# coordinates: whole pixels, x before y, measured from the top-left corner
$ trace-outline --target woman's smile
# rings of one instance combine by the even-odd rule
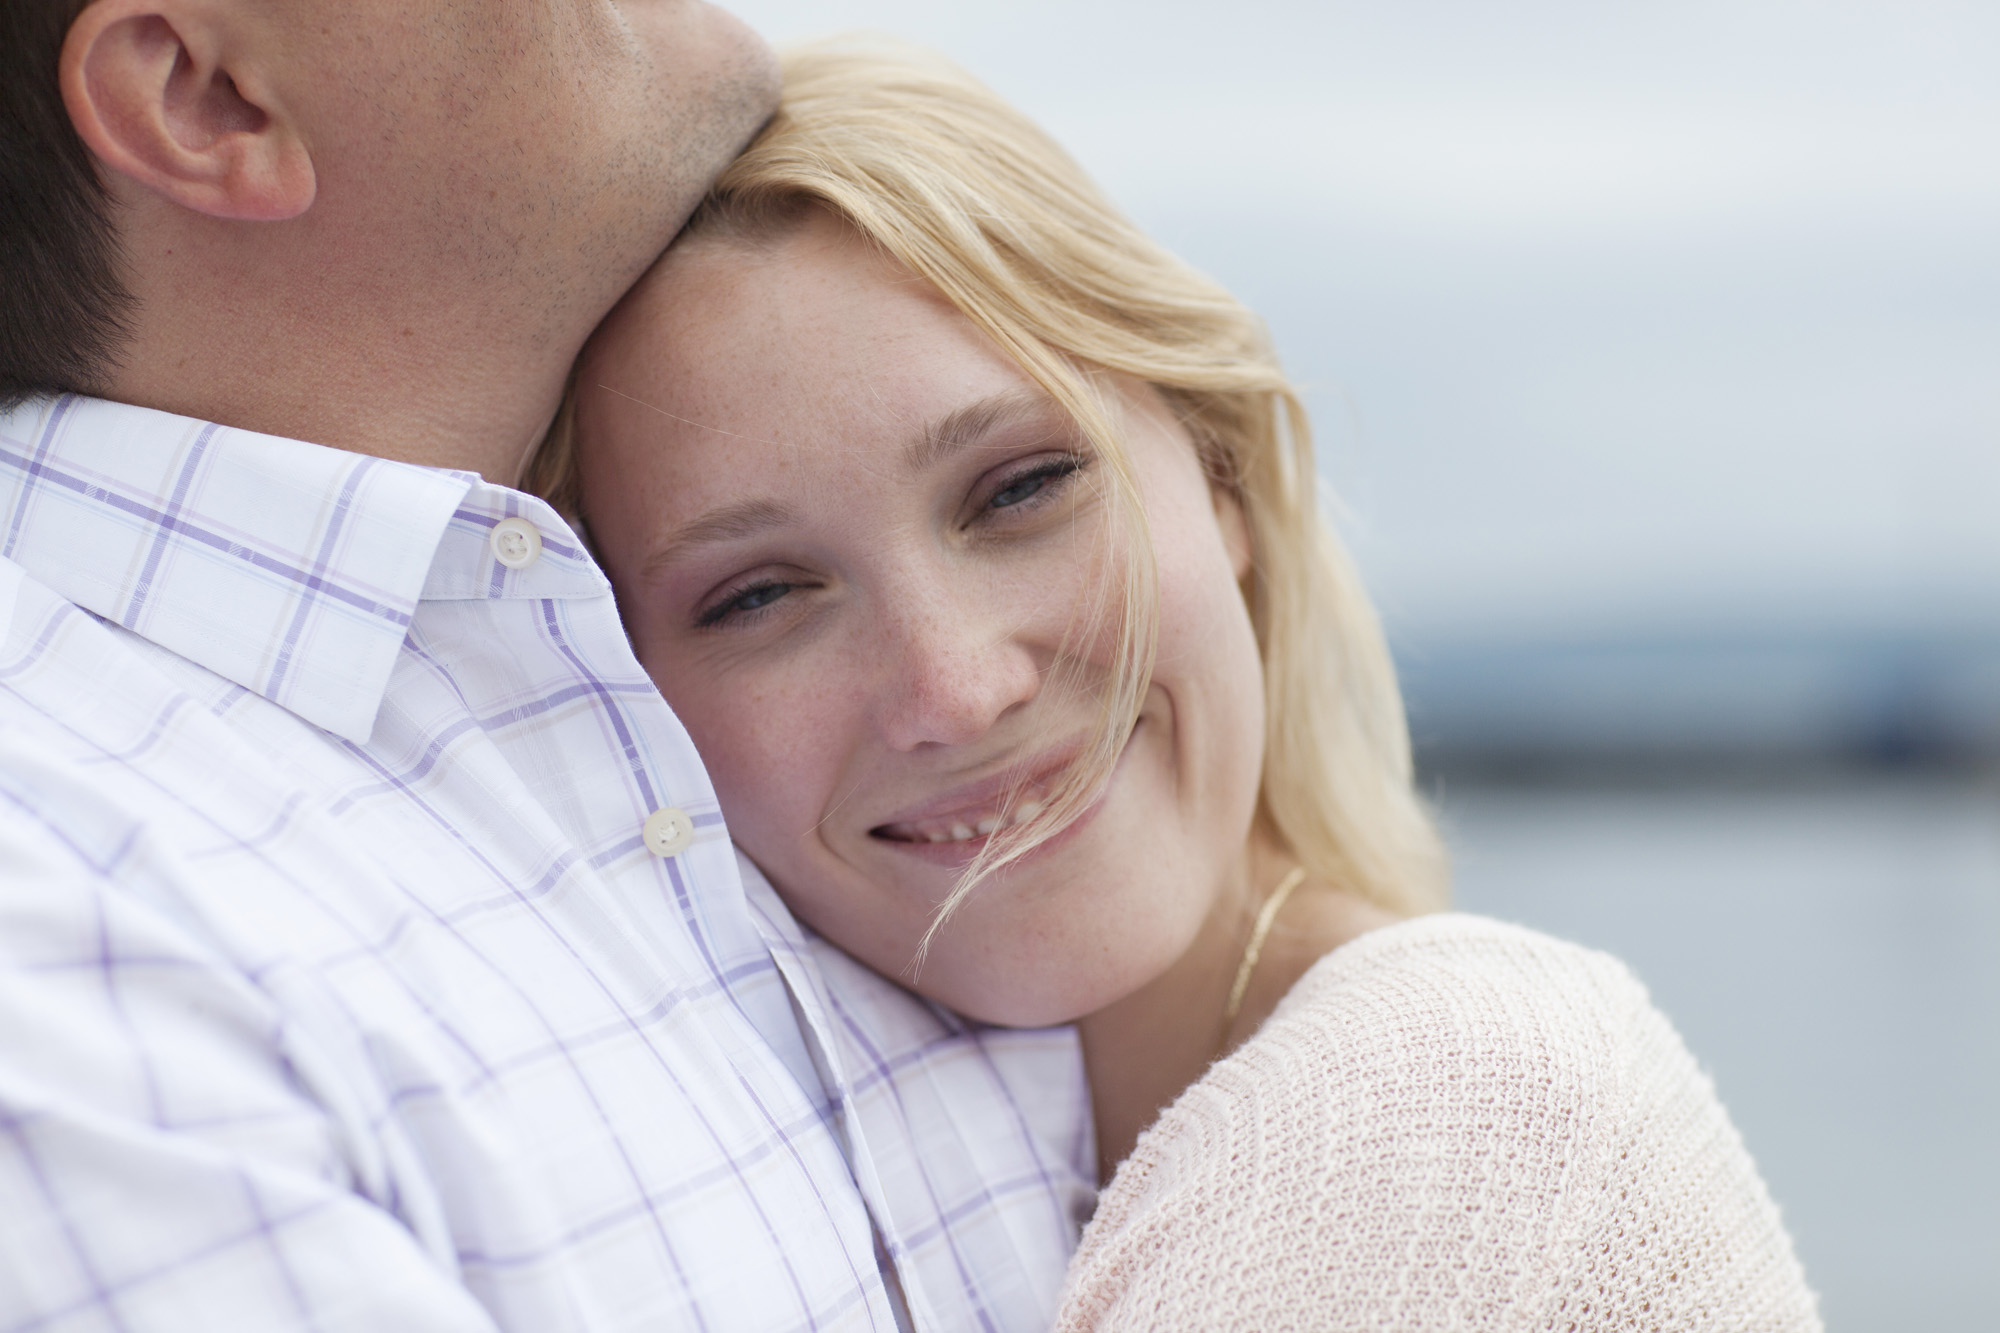
[[[1027,824],[1043,812],[1056,780],[1075,760],[1082,747],[1078,744],[1031,766],[1014,765],[992,778],[948,792],[867,831],[870,838],[889,845],[893,853],[954,870],[963,870],[984,850],[991,835],[1002,828]],[[1133,728],[1106,783],[1060,831],[1040,841],[1014,863],[1015,878],[1031,872],[1040,863],[1056,856],[1092,830],[1097,817],[1114,793],[1137,734],[1146,723],[1143,715]]]
[[[868,837],[914,850],[940,844],[966,846],[982,840],[1001,828],[1029,823],[1045,809],[1051,783],[1074,759],[1081,746],[1071,746],[1065,752],[1033,763],[1007,763],[991,776],[948,789],[897,813],[868,829]]]

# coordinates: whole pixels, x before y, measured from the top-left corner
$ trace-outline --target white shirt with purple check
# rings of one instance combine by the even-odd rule
[[[463,474],[417,468],[101,401],[64,397],[0,413],[0,1330],[518,1330],[895,1328],[900,1300],[920,1330],[1044,1327],[1092,1191],[1087,1099],[1073,1034],[982,1029],[915,999],[807,934],[730,844],[707,777],[683,729],[633,659],[605,580],[566,524],[542,502]],[[495,526],[516,517],[527,533],[495,547]]]

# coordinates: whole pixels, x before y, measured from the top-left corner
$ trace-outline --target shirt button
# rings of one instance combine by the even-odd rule
[[[693,842],[694,828],[692,820],[684,811],[673,807],[664,807],[654,812],[644,823],[642,838],[649,851],[661,858],[673,857],[685,849]]]
[[[526,519],[514,517],[501,520],[495,526],[491,535],[491,545],[495,558],[502,564],[513,569],[522,569],[532,564],[541,556],[542,540],[538,529]]]

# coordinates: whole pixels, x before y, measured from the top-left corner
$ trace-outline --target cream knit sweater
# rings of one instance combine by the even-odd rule
[[[1819,1330],[1815,1303],[1768,1192],[1706,1078],[1635,978],[1615,959],[1517,927],[1470,916],[1441,914],[1377,930],[1326,956],[1305,975],[1255,1037],[1190,1088],[1140,1140],[1103,1195],[1070,1271],[1058,1329],[1299,1330]]]

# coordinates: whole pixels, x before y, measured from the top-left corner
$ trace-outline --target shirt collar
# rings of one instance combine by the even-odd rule
[[[307,721],[352,741],[366,741],[420,600],[603,595],[609,588],[568,526],[543,502],[465,474],[403,464],[103,400],[67,396],[29,401],[0,415],[0,554],[70,601],[283,706]],[[488,540],[497,521],[524,517],[543,533],[543,557],[528,569],[510,569],[495,559]]]

